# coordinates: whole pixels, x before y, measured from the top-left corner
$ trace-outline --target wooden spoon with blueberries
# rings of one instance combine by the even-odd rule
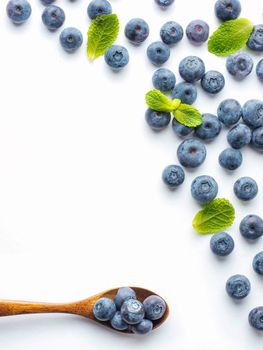
[[[123,287],[118,289],[111,289],[81,301],[63,304],[42,303],[18,301],[0,300],[0,316],[8,316],[24,314],[49,313],[66,313],[73,314],[85,317],[114,330],[120,332],[134,334],[147,334],[164,323],[169,314],[169,309],[167,303],[159,296],[149,290],[137,287]]]

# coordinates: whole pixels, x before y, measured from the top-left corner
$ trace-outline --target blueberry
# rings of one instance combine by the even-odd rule
[[[205,73],[201,80],[201,85],[204,90],[209,93],[214,94],[218,93],[223,89],[225,85],[225,81],[224,77],[220,72],[216,71],[209,71]]]
[[[205,161],[206,155],[206,148],[204,144],[200,141],[192,138],[184,141],[180,144],[177,150],[177,155],[179,160],[181,164],[182,165],[188,168],[195,168],[199,166]]]
[[[169,45],[173,45],[177,43],[182,40],[184,34],[183,29],[181,25],[174,21],[171,21],[167,22],[161,27],[160,34],[162,40],[165,44]]]
[[[263,329],[263,307],[255,307],[249,314],[249,323],[254,329],[262,331]]]
[[[112,7],[108,0],[92,0],[89,4],[87,10],[88,15],[91,20],[92,20],[101,15],[110,14],[112,13]]]
[[[158,42],[154,42],[148,46],[147,51],[147,55],[152,64],[156,65],[157,66],[164,64],[169,58],[170,56],[170,50],[169,46],[163,43],[164,42],[156,41]]]
[[[199,138],[203,140],[212,140],[217,137],[220,133],[222,128],[221,123],[217,117],[211,114],[207,113],[202,115],[202,124],[195,128],[195,135]]]
[[[199,45],[207,41],[207,40],[209,36],[209,27],[207,23],[201,20],[195,20],[191,22],[190,22],[187,27],[186,30],[186,34],[190,42],[194,44]]]
[[[146,110],[145,117],[147,123],[152,129],[157,131],[162,130],[168,126],[170,122],[171,118],[171,117],[170,113],[164,112],[155,111],[149,108]]]
[[[252,133],[251,130],[247,125],[243,124],[239,124],[230,129],[227,136],[227,139],[229,143],[233,148],[238,149],[239,149],[250,143],[252,137]]]
[[[203,60],[196,56],[189,56],[187,57],[186,57],[180,62],[179,67],[179,72],[181,76],[186,82],[193,83],[201,79],[205,73],[205,66]]]
[[[252,58],[247,54],[243,52],[238,52],[229,56],[228,57],[226,63],[226,67],[229,73],[238,80],[242,80],[248,76],[251,72],[254,64]]]
[[[180,123],[174,118],[173,118],[172,122],[172,126],[173,130],[177,136],[182,137],[184,137],[190,134],[194,129],[195,128],[189,127],[188,127]]]
[[[239,0],[217,0],[215,4],[215,13],[218,19],[225,21],[234,19],[238,18],[241,12],[241,5]]]
[[[75,51],[82,45],[83,39],[81,32],[77,29],[72,27],[68,27],[63,30],[60,35],[60,42],[65,51],[69,52],[73,52]]]
[[[260,25],[255,25],[250,37],[247,43],[248,48],[249,48],[254,51],[263,51],[263,24],[258,24]]]
[[[56,0],[40,0],[43,5],[46,6],[53,4]]]
[[[213,235],[210,241],[210,247],[213,253],[219,256],[227,256],[231,254],[234,249],[234,241],[232,237],[228,234],[225,232],[220,232]]]
[[[263,81],[263,59],[261,59],[258,63],[256,67],[256,72],[257,76],[262,83]]]
[[[136,334],[141,335],[145,335],[151,332],[153,328],[153,322],[147,319],[143,319],[141,322],[131,327],[133,333]]]
[[[263,151],[263,127],[259,127],[261,128],[254,129],[252,135],[252,139],[251,141],[252,147],[259,151]]]
[[[219,158],[219,164],[224,168],[231,171],[235,170],[240,167],[243,161],[243,157],[241,152],[239,151],[241,150],[231,148],[227,148],[220,153]]]
[[[243,107],[242,113],[243,115],[243,120],[249,127],[254,128],[262,127],[263,125],[263,102],[259,100],[253,99],[248,101],[247,101]]]
[[[129,55],[128,51],[125,47],[118,45],[112,45],[106,52],[104,56],[105,61],[112,69],[117,71],[120,70],[126,66],[129,62]]]
[[[166,309],[166,304],[162,298],[158,296],[154,295],[151,295],[144,300],[143,304],[145,312],[145,317],[148,319],[153,321],[161,319],[165,313]]]
[[[164,68],[160,68],[154,72],[152,79],[153,84],[155,88],[163,92],[167,92],[171,91],[174,87],[176,82],[176,79],[174,73],[168,69]]]
[[[174,86],[172,93],[172,97],[173,99],[177,98],[181,100],[182,103],[188,104],[192,104],[196,101],[197,97],[197,91],[196,87],[192,84],[190,83],[182,82]]]
[[[250,292],[251,288],[250,282],[249,282],[248,278],[242,275],[236,275],[232,276],[227,280],[226,287],[227,294],[231,297],[235,299],[242,299],[246,297],[247,297]]]
[[[194,199],[198,201],[199,203],[204,204],[209,202],[216,198],[216,197],[218,193],[218,185],[214,178],[210,176],[208,176],[202,175],[204,176],[199,176],[195,178],[191,185],[191,193]]]
[[[21,24],[25,22],[30,17],[32,10],[30,3],[26,0],[10,0],[7,4],[6,9],[8,17],[10,18],[13,23],[17,24]]]
[[[49,30],[53,31],[61,27],[63,24],[65,20],[65,14],[63,10],[59,7],[54,5],[50,5],[45,8],[42,14],[42,20],[44,24]]]
[[[146,40],[149,35],[149,27],[148,25],[143,19],[139,18],[133,18],[126,24],[125,29],[125,35],[129,41],[133,43],[134,44],[140,44]]]
[[[122,287],[121,289],[120,287],[116,294],[115,299],[115,303],[118,310],[119,310],[124,302],[130,299],[136,299],[136,294],[134,290],[128,287]]]
[[[237,180],[234,185],[234,192],[236,196],[240,199],[244,201],[248,201],[254,199],[258,193],[258,186],[255,180],[249,177],[242,177]]]
[[[155,0],[155,2],[156,2],[158,6],[165,8],[171,5],[174,1],[175,0]]]
[[[224,125],[228,127],[233,125],[237,123],[240,119],[242,115],[242,108],[239,102],[233,99],[227,99],[223,101],[222,101],[219,106],[217,110],[217,114],[219,119]]]
[[[116,312],[116,306],[113,300],[112,300],[108,298],[102,298],[98,300],[97,300],[93,307],[93,313],[96,319],[100,321],[107,321],[111,320]]]
[[[131,325],[137,324],[141,322],[143,320],[145,313],[144,309],[143,304],[138,301],[139,300],[130,299],[126,301],[122,304],[121,311],[121,315],[123,320],[127,323]]]
[[[128,325],[126,322],[124,322],[119,311],[117,311],[111,320],[111,324],[112,328],[113,328],[117,330],[122,331],[127,330],[129,326]]]
[[[251,240],[255,240],[259,238],[263,235],[263,221],[259,216],[255,215],[247,215],[241,222],[239,227],[241,235],[247,239]]]
[[[174,165],[169,165],[163,170],[162,177],[163,180],[166,185],[171,188],[175,188],[179,186],[183,183],[185,179],[185,175],[184,171],[180,166]]]
[[[258,273],[258,274],[263,276],[263,253],[262,251],[259,253],[254,257],[252,265],[255,272]]]

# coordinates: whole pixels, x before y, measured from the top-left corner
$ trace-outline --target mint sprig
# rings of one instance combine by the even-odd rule
[[[226,56],[235,52],[243,48],[246,44],[253,30],[253,24],[248,19],[244,18],[237,18],[239,19],[230,20],[222,23],[220,26],[211,36],[208,43],[208,51],[218,56]]]
[[[235,218],[235,210],[233,206],[227,199],[221,198],[217,198],[205,205],[205,207],[197,213],[192,222],[193,227],[198,233],[203,234],[210,234],[222,231],[233,225]]]
[[[182,104],[180,99],[171,100],[159,90],[150,90],[146,95],[146,103],[148,107],[156,111],[163,112],[173,113],[175,119],[180,123],[186,126],[191,127],[196,127],[202,123],[202,118],[200,112],[194,107],[190,105]]]
[[[116,14],[104,14],[106,15],[101,15],[92,20],[91,24],[88,31],[88,40],[87,53],[89,60],[93,60],[104,54],[107,50],[115,41],[118,35],[119,31],[119,22],[118,18]]]

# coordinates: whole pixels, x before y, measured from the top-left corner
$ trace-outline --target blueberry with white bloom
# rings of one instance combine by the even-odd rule
[[[228,56],[226,63],[226,67],[229,73],[238,80],[242,80],[248,76],[252,71],[254,64],[252,59],[249,55],[244,52],[238,52]]]
[[[216,94],[220,92],[224,87],[225,85],[225,81],[224,77],[220,72],[211,70],[205,73],[201,80],[201,87],[207,92],[212,94]]]
[[[109,1],[105,0],[92,0],[89,4],[87,10],[88,15],[91,20],[92,18],[92,20],[101,15],[110,14],[112,13],[112,7]]]
[[[170,70],[166,68],[160,68],[154,72],[152,79],[153,84],[155,88],[163,92],[167,92],[171,91],[174,87],[176,82],[176,79],[174,73]]]
[[[261,306],[262,307],[257,307],[252,310],[249,314],[249,323],[251,326],[252,327],[259,331],[263,331],[263,307]]]
[[[263,101],[255,99],[253,99],[248,101],[244,104],[242,112],[243,116],[243,120],[249,127],[254,128],[262,127],[263,125]]]
[[[117,309],[120,309],[123,303],[128,300],[131,299],[136,299],[136,294],[134,290],[132,288],[128,287],[121,287],[123,288],[119,288],[117,292],[114,300],[116,305]]]
[[[147,123],[153,130],[158,131],[162,130],[168,126],[170,122],[171,118],[171,114],[167,112],[163,112],[155,111],[149,108],[146,110],[145,117]]]
[[[227,148],[220,153],[219,158],[219,163],[221,166],[222,167],[228,170],[233,171],[240,167],[243,161],[243,157],[241,152],[239,151],[241,150],[231,148]]]
[[[232,276],[227,280],[226,287],[227,294],[232,298],[237,299],[239,300],[244,298],[247,297],[250,292],[251,288],[251,285],[247,277],[246,277],[242,275],[236,275]]]
[[[222,101],[218,107],[217,111],[218,119],[227,127],[231,126],[237,123],[240,119],[242,115],[242,108],[240,104],[237,100],[233,99],[226,99]]]
[[[191,43],[196,44],[194,45],[199,45],[207,41],[207,40],[209,36],[209,27],[207,23],[202,20],[194,20],[189,23],[186,29],[186,33],[187,37]]]
[[[151,295],[144,300],[143,304],[145,312],[145,317],[148,319],[153,321],[161,319],[165,313],[166,309],[166,304],[164,300],[160,297],[156,295]]]
[[[258,186],[255,180],[250,177],[241,177],[235,182],[234,187],[234,192],[235,194],[240,200],[247,201],[254,199],[257,196],[258,192]]]
[[[153,328],[153,322],[147,319],[143,319],[140,323],[137,324],[132,326],[131,329],[134,334],[141,335],[145,335],[151,332]]]
[[[136,45],[138,45],[145,41],[148,38],[149,34],[149,27],[145,20],[144,20],[140,18],[133,18],[126,24],[125,29],[125,35],[128,40],[132,43]]]
[[[263,24],[258,24],[260,25],[255,25],[250,37],[247,43],[248,48],[249,48],[254,51],[259,51],[259,52],[263,51]]]
[[[184,141],[180,144],[177,150],[177,155],[178,159],[181,164],[182,165],[187,168],[194,168],[198,167],[205,161],[207,152],[206,153],[206,148],[204,144],[200,141],[192,138]]]
[[[81,47],[81,46],[83,42],[83,37],[81,32],[77,29],[72,27],[68,27],[63,30],[60,35],[60,43],[64,50],[70,53],[74,52]]]
[[[213,253],[219,256],[224,257],[230,255],[234,249],[234,241],[232,237],[230,235],[225,232],[220,232],[213,235],[210,241],[210,247]]]
[[[63,9],[59,7],[54,5],[50,5],[45,8],[42,14],[42,20],[44,24],[50,31],[54,31],[61,27],[63,24],[65,20],[65,13]]]
[[[184,34],[182,26],[178,23],[174,21],[171,21],[167,22],[161,27],[160,34],[162,40],[165,44],[169,45],[173,45],[177,43],[182,40]]]
[[[180,99],[182,103],[188,104],[192,104],[196,101],[197,97],[197,90],[194,84],[185,82],[181,82],[181,83],[175,85],[174,89],[172,91],[172,98],[175,99],[175,98]]]
[[[260,127],[253,130],[251,144],[253,148],[259,151],[263,151],[263,127]]]
[[[173,117],[172,124],[172,128],[176,135],[180,137],[183,137],[187,136],[192,133],[194,129],[193,127],[189,127],[184,125],[180,123],[174,118]]]
[[[199,138],[203,140],[209,141],[214,139],[220,134],[222,127],[221,123],[217,117],[211,114],[207,113],[202,115],[202,124],[196,127],[195,131],[195,135]]]
[[[112,328],[117,329],[115,330],[123,331],[128,329],[129,325],[125,322],[123,320],[121,316],[121,315],[120,311],[117,311],[114,315],[112,319],[111,320],[111,324]]]
[[[239,228],[241,235],[245,238],[249,240],[256,240],[259,238],[263,235],[263,222],[262,218],[257,215],[254,215],[250,214],[245,217],[241,222]]]
[[[97,320],[105,322],[111,320],[115,314],[116,312],[116,306],[113,300],[112,300],[108,298],[101,298],[97,300],[93,307],[93,313],[95,317]]]
[[[263,59],[261,59],[258,63],[256,67],[256,73],[258,78],[262,83],[263,81]]]
[[[122,304],[121,311],[121,315],[123,320],[127,323],[131,325],[137,324],[141,322],[144,318],[145,312],[143,305],[140,301],[132,299],[129,299]]]
[[[46,6],[53,4],[56,0],[40,0],[43,5]]]
[[[169,46],[160,41],[156,41],[158,42],[154,42],[148,46],[147,51],[147,55],[152,64],[159,66],[163,64],[169,59],[170,55],[170,50]]]
[[[241,4],[239,0],[217,0],[215,4],[215,13],[218,19],[222,20],[223,21],[232,20],[238,18],[241,12]]]
[[[238,124],[229,130],[227,137],[228,142],[231,146],[232,147],[236,149],[239,149],[247,145],[251,142],[252,136],[252,132],[250,128],[247,125],[243,124]]]
[[[163,8],[167,8],[168,7],[175,1],[173,0],[155,0],[156,4],[161,7]]]
[[[196,56],[190,56],[186,57],[180,62],[179,67],[179,72],[181,76],[186,82],[193,83],[201,79],[205,73],[205,67],[204,63],[202,59]]]
[[[204,176],[200,176],[196,177],[192,183],[191,188],[191,193],[194,199],[198,201],[199,203],[204,204],[209,202],[216,198],[216,197],[218,193],[218,185],[214,178],[210,176],[202,175]]]
[[[172,189],[176,188],[181,185],[184,181],[185,179],[185,175],[184,171],[181,166],[175,165],[169,165],[163,170],[162,177],[163,181],[168,187]]]
[[[118,71],[124,68],[129,62],[129,55],[128,51],[125,47],[118,45],[112,45],[106,52],[104,56],[105,60],[106,63],[114,70]]]
[[[263,277],[263,253],[262,251],[256,255],[253,260],[253,263],[252,263],[254,271],[260,275],[262,275]]]
[[[16,24],[21,24],[27,21],[31,14],[32,10],[30,3],[26,0],[11,0],[7,3],[6,10],[7,14],[11,21]]]

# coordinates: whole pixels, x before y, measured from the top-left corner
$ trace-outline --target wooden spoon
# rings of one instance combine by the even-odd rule
[[[112,328],[110,322],[101,322],[96,319],[93,314],[93,307],[96,301],[102,297],[106,297],[114,300],[116,294],[119,288],[114,288],[116,289],[111,289],[81,301],[69,303],[64,304],[64,303],[55,304],[51,303],[46,303],[28,302],[22,301],[0,300],[0,316],[9,316],[25,314],[52,313],[66,313],[73,314],[85,317],[92,320],[117,332],[126,333],[130,333],[132,334],[131,330],[122,331],[118,331]],[[136,293],[138,300],[142,302],[150,295],[158,295],[146,289],[135,287],[131,287]],[[158,328],[167,318],[169,314],[169,309],[166,302],[166,311],[161,319],[153,322],[153,329]]]

